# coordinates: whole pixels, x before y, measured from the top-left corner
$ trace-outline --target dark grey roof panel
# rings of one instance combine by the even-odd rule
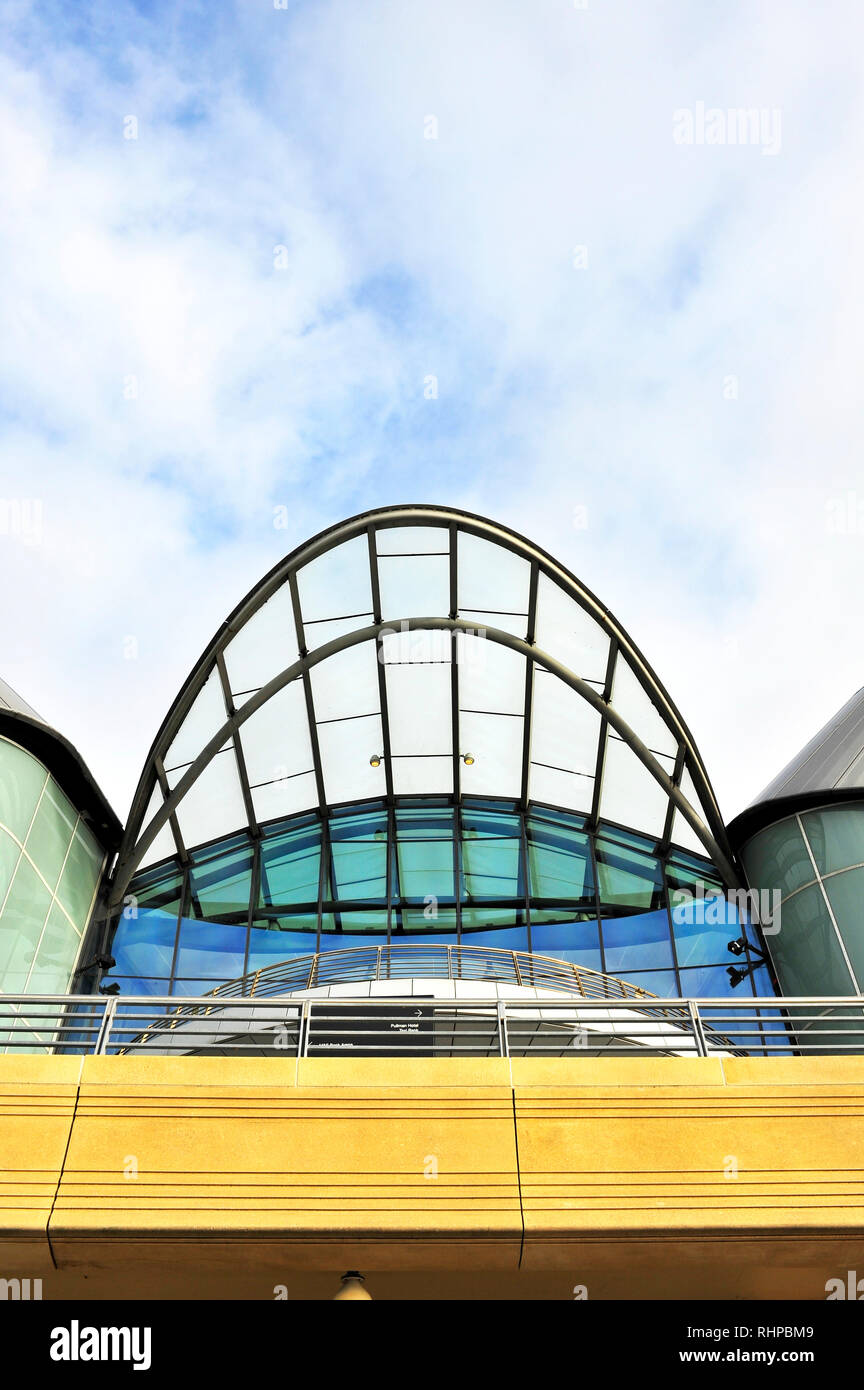
[[[40,715],[0,677],[0,709],[5,709],[20,713],[43,722]]]
[[[864,688],[861,688],[786,766],[751,804],[755,806],[767,801],[817,792],[846,791],[864,787]]]
[[[794,813],[821,803],[864,798],[864,687],[847,702],[745,809],[728,824],[727,829],[731,841],[737,849],[762,828]]]

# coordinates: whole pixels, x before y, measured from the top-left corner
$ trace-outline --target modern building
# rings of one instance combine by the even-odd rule
[[[73,969],[81,958],[82,939],[90,921],[100,883],[118,846],[122,828],[77,751],[57,731],[49,727],[7,684],[0,680],[0,993],[64,993],[69,990]]]
[[[588,1297],[811,1297],[864,1250],[861,1166],[864,1009],[850,1008],[864,965],[854,894],[864,871],[864,706],[860,694],[727,830],[691,731],[628,633],[578,579],[538,546],[490,520],[440,507],[404,506],[371,511],[321,533],[280,562],[236,607],[193,666],[149,750],[124,828],[119,825],[76,752],[7,690],[0,706],[0,794],[5,902],[0,913],[0,1080],[8,1113],[0,1249],[33,1275],[47,1269],[57,1295],[184,1296],[190,1282],[206,1297],[333,1297],[340,1285],[387,1297]],[[776,890],[782,911],[760,921],[752,889]]]
[[[809,994],[817,981],[821,991],[834,995],[861,994],[864,981],[864,744],[864,689],[858,691],[729,827],[749,880],[754,886],[776,890],[782,907],[782,930],[767,940],[782,989],[785,994]]]

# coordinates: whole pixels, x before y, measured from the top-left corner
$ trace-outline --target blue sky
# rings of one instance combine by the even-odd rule
[[[355,1],[33,5],[2,2],[0,280],[0,446],[3,510],[4,677],[78,745],[122,815],[163,711],[222,618],[281,554],[340,517],[386,502],[431,501],[470,508],[514,526],[557,555],[617,614],[657,669],[698,739],[726,814],[735,814],[858,685],[864,545],[864,479],[860,459],[862,91],[857,66],[864,26],[858,5],[636,3]],[[672,137],[675,112],[705,108],[770,113],[781,140],[681,145]]]

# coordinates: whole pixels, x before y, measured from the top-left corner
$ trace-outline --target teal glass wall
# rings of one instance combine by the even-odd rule
[[[66,993],[94,901],[104,857],[103,850],[57,783],[38,759],[6,738],[0,738],[0,993]]]
[[[309,813],[267,826],[257,840],[242,833],[193,851],[185,868],[172,859],[137,874],[112,942],[116,965],[108,977],[122,993],[203,994],[221,983],[294,956],[391,942],[429,941],[538,952],[627,979],[661,996],[728,994],[730,966],[756,963],[729,955],[728,942],[742,934],[734,908],[714,922],[704,908],[723,888],[711,862],[677,849],[662,857],[650,838],[604,823],[590,834],[584,816],[535,806],[520,814],[514,803],[466,799],[457,809],[444,798],[405,799],[389,809],[379,802],[332,810],[325,819]],[[774,993],[763,968],[739,986],[739,992]],[[680,891],[695,895],[693,903],[678,904]]]
[[[759,831],[743,846],[742,855],[750,883],[756,888],[780,891],[779,931],[765,936],[784,995],[842,995],[862,993],[864,979],[864,801],[841,803],[793,814]]]

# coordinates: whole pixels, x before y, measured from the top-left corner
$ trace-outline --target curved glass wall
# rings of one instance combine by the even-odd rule
[[[243,828],[252,836],[274,819],[369,800],[421,796],[511,799],[522,806],[547,803],[598,821],[625,824],[657,842],[708,857],[734,882],[724,828],[696,747],[664,689],[625,632],[585,587],[530,542],[490,522],[437,508],[401,508],[366,514],[315,538],[270,573],[230,617],[193,671],[160,731],[138,787],[115,874],[116,905],[139,869]]]
[[[75,808],[40,761],[11,740],[0,737],[0,993],[64,993],[67,989],[93,905],[105,854]]]
[[[618,976],[662,996],[726,995],[730,990],[728,941],[742,934],[737,914],[724,898],[719,874],[708,860],[679,850],[659,854],[657,840],[604,822],[591,833],[585,816],[536,806],[521,814],[513,801],[465,798],[458,807],[442,796],[357,804],[319,814],[302,814],[264,826],[259,837],[240,832],[190,852],[185,869],[175,859],[141,871],[131,883],[111,947],[116,964],[105,982],[123,993],[194,994],[292,956],[400,941],[430,941],[539,952]],[[774,993],[765,969],[746,952],[746,965],[755,967],[740,987],[758,994]]]
[[[744,845],[741,854],[751,883],[762,890],[780,890],[779,931],[765,936],[783,993],[790,995],[841,995],[862,993],[864,978],[864,801],[839,803],[794,814],[759,831]]]

